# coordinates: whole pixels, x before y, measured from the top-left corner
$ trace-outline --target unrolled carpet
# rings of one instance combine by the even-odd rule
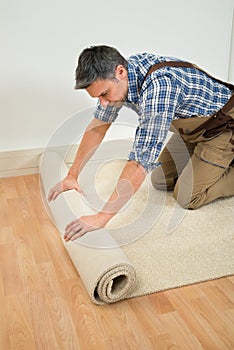
[[[234,272],[234,250],[233,239],[234,227],[233,216],[234,198],[216,201],[195,211],[184,210],[176,203],[171,193],[159,192],[152,188],[149,178],[147,179],[127,206],[109,222],[106,228],[88,233],[75,242],[63,243],[79,273],[89,295],[93,302],[97,304],[110,303],[129,298],[229,275]],[[103,162],[99,160],[92,160],[80,179],[80,183],[85,195],[81,195],[74,191],[70,191],[61,195],[53,202],[49,204],[45,202],[49,209],[48,212],[62,234],[65,226],[73,219],[82,215],[87,215],[99,210],[112,191],[125,162],[120,160]],[[41,181],[43,193],[48,194],[49,189],[66,175],[68,168],[56,152],[46,152],[43,156],[41,166]],[[57,166],[62,163],[62,167]]]

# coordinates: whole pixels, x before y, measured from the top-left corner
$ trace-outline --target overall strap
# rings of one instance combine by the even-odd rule
[[[147,73],[144,78],[144,82],[148,75],[149,75],[154,71],[161,68],[166,67],[172,67],[193,68],[197,69],[207,74],[211,78],[222,84],[233,91],[232,95],[226,104],[217,112],[212,115],[209,119],[193,130],[188,134],[191,135],[205,128],[206,137],[210,137],[215,135],[219,132],[226,130],[231,130],[234,134],[234,120],[233,116],[228,115],[229,111],[234,107],[234,87],[231,83],[225,82],[214,77],[209,74],[194,64],[188,62],[176,61],[169,61],[167,62],[161,62],[156,64],[152,66]]]
[[[194,64],[188,62],[178,61],[168,61],[166,62],[162,62],[152,65],[151,67],[145,76],[143,82],[144,82],[147,77],[154,71],[164,67],[175,67],[190,68],[194,68],[199,70],[203,72],[209,76],[211,78],[224,85],[229,88],[229,89],[234,90],[234,85],[230,84],[232,83],[225,82],[216,78],[212,76],[208,73]]]

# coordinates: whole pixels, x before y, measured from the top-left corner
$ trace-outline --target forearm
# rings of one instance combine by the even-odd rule
[[[99,229],[104,227],[107,223],[128,201],[131,197],[138,189],[144,180],[147,174],[145,169],[138,163],[134,161],[128,161],[121,174],[118,181],[116,188],[107,202],[102,211],[96,214],[87,216],[83,216],[79,218],[74,220],[66,226],[65,233],[64,237],[65,241],[73,240],[79,238],[87,232]]]
[[[86,130],[80,144],[78,148],[74,162],[68,173],[68,175],[72,175],[77,179],[82,169],[94,153],[103,139],[106,133],[106,132],[110,126],[111,125],[100,121],[96,119],[93,119],[86,129]]]
[[[139,188],[143,182],[147,174],[146,170],[138,163],[134,161],[128,161],[123,170],[120,176],[116,187],[114,191],[108,201],[105,205],[102,210],[99,214],[101,218],[105,224],[115,215],[119,212],[119,211],[129,200],[133,195]]]

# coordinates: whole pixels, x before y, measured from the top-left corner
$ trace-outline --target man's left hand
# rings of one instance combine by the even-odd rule
[[[105,221],[100,212],[94,215],[84,216],[74,220],[67,225],[65,229],[65,231],[64,238],[67,243],[70,240],[74,240],[80,237],[86,233],[90,231],[96,230],[104,227],[106,223],[106,219]]]

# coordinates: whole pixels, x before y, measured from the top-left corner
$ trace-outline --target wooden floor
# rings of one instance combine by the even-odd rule
[[[49,220],[41,202],[38,175],[28,176],[4,179],[0,179],[0,221],[1,225],[0,236],[0,350],[56,350],[60,349],[83,350],[93,349],[98,350],[131,350],[192,349],[196,350],[203,349],[216,350],[234,349],[234,277],[230,277],[158,293],[105,306],[96,306],[91,303],[79,277],[63,246],[59,233]]]

